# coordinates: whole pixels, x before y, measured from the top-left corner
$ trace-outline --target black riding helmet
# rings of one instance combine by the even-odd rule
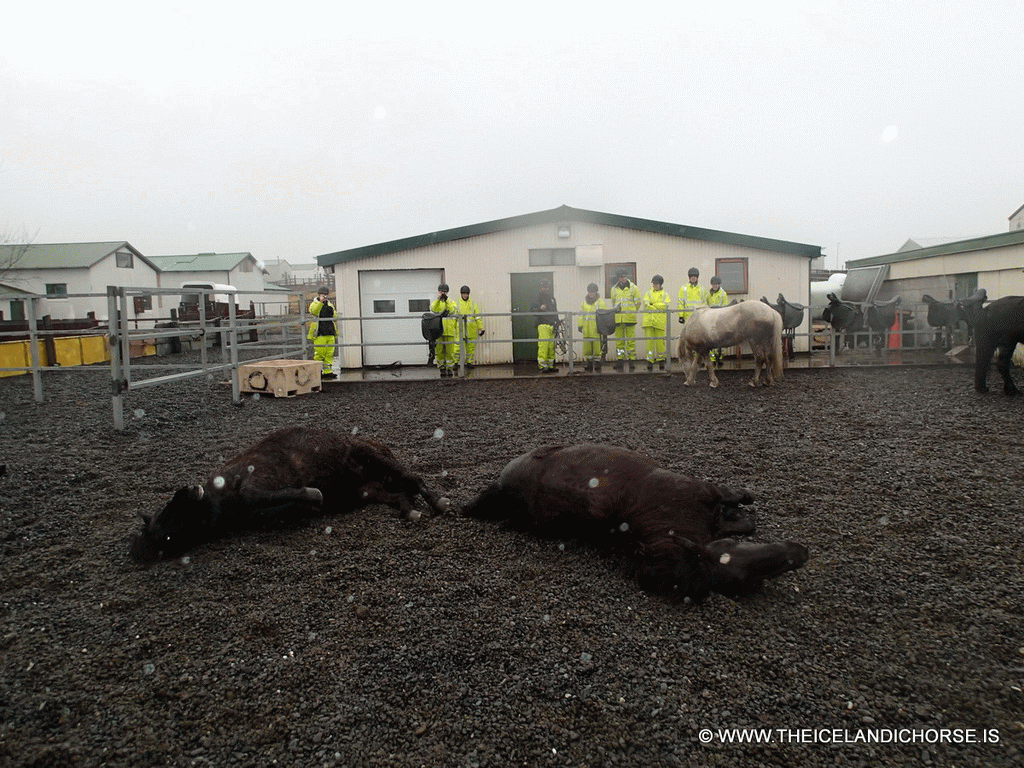
[[[460,289],[460,294],[467,294],[471,293],[470,287],[467,285],[463,285]]]
[[[688,277],[691,276],[698,276],[699,278],[699,270],[695,267],[691,267],[688,271]]]

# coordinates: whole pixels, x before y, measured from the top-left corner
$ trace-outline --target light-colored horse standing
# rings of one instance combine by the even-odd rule
[[[779,312],[763,302],[747,301],[724,307],[700,307],[686,319],[678,345],[678,355],[686,374],[686,385],[694,384],[700,362],[707,362],[709,352],[714,349],[749,343],[755,360],[754,376],[750,383],[752,387],[759,386],[762,369],[764,373],[766,386],[783,377],[782,336],[783,322]],[[708,365],[710,387],[718,387],[718,382],[714,365]]]

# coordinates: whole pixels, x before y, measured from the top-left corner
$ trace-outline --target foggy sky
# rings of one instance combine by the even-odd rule
[[[251,251],[257,258],[309,262],[319,254],[566,205],[574,207],[821,245],[830,264],[896,251],[907,238],[966,238],[1006,231],[1008,216],[1024,203],[1024,103],[1020,89],[1024,2],[855,2],[653,3],[376,3],[359,10],[323,4],[115,3],[40,3],[1,12],[5,31],[0,60],[0,234],[40,242],[127,240],[147,255]]]

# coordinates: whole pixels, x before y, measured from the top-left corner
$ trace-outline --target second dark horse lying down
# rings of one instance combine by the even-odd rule
[[[418,477],[408,471],[387,447],[369,439],[339,434],[323,429],[292,427],[276,431],[234,458],[212,474],[205,484],[180,488],[166,506],[154,516],[143,514],[144,529],[131,540],[131,555],[143,564],[182,554],[200,544],[228,534],[269,526],[278,526],[325,514],[336,514],[379,503],[390,505],[411,519],[420,516],[413,506],[416,496],[422,496],[433,514],[446,510],[448,502],[429,491]]]
[[[801,567],[809,558],[807,547],[795,542],[763,543],[743,542],[730,537],[753,534],[755,525],[741,507],[753,501],[749,493],[706,482],[662,469],[645,456],[626,449],[595,444],[541,447],[512,460],[502,471],[497,484],[490,486],[467,506],[463,514],[485,519],[508,520],[515,527],[554,537],[591,540],[601,546],[630,554],[637,563],[637,576],[642,589],[701,601],[711,592],[733,596],[755,591],[764,581]]]

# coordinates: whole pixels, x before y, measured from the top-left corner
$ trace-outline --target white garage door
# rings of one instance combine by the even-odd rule
[[[363,366],[390,365],[397,362],[406,365],[426,365],[428,358],[428,346],[421,333],[421,318],[423,313],[429,310],[429,304],[436,298],[437,286],[442,278],[442,270],[397,270],[363,271],[359,272],[360,294],[360,313],[362,317],[362,338],[366,345],[363,350]]]

